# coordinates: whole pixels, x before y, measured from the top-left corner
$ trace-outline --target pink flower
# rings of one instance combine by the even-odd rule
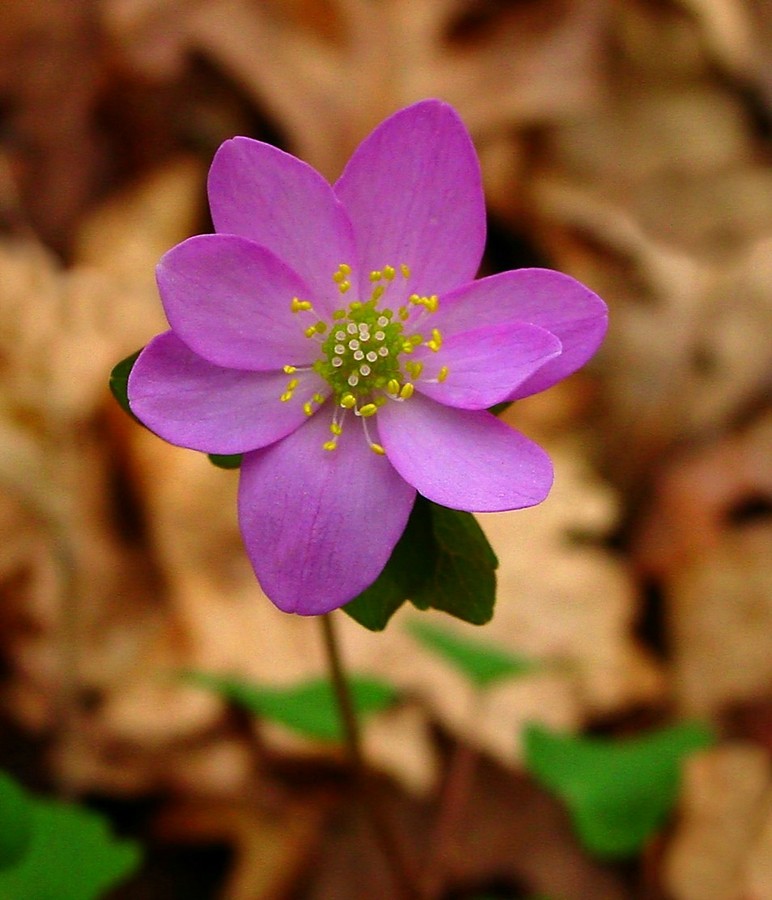
[[[486,411],[491,405],[540,392],[580,367],[596,350],[606,329],[606,307],[597,296],[565,274],[539,269],[511,271],[474,281],[485,244],[485,212],[478,161],[468,133],[451,107],[430,99],[403,110],[386,120],[362,143],[333,187],[306,164],[272,146],[239,136],[218,149],[209,174],[209,198],[216,234],[193,237],[170,250],[158,264],[158,285],[170,328],[145,347],[131,373],[127,390],[132,410],[151,430],[174,444],[214,454],[244,454],[239,483],[239,517],[246,548],[264,591],[280,609],[311,616],[347,604],[378,577],[406,525],[417,491],[438,505],[478,512],[523,508],[542,502],[551,487],[553,469],[545,451]]]

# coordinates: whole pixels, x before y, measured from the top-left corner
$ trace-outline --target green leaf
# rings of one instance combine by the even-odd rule
[[[487,623],[492,617],[495,603],[497,559],[481,528],[472,514],[431,504],[433,532],[437,550],[434,568],[430,576],[410,599],[419,608],[436,608],[469,623],[479,625]]]
[[[16,863],[0,870],[0,900],[95,900],[136,870],[141,860],[139,847],[133,842],[115,839],[104,817],[86,809],[52,800],[31,796],[24,791],[29,809],[29,837],[24,851]]]
[[[687,756],[714,743],[712,733],[700,723],[683,723],[632,739],[613,740],[554,733],[540,725],[528,725],[523,734],[526,767],[541,784],[561,797],[568,807],[575,829],[584,846],[599,857],[621,859],[637,854],[646,841],[663,825],[677,798],[682,763]]]
[[[415,621],[407,625],[410,633],[427,648],[441,656],[477,687],[482,689],[499,680],[523,676],[543,667],[543,663],[512,653],[505,649],[477,639],[460,635],[445,628],[427,622]]]
[[[417,591],[425,580],[430,577],[432,562],[436,555],[436,547],[432,531],[432,522],[429,502],[419,496],[416,500],[404,532],[394,549],[386,566],[376,581],[360,595],[342,608],[345,612],[369,630],[376,631],[383,630],[391,617],[410,595]]]
[[[419,495],[404,532],[385,568],[375,583],[352,602],[343,607],[344,611],[371,630],[382,630],[396,611],[407,598],[419,609],[437,608],[472,624],[483,624],[491,618],[495,601],[495,572],[498,562],[486,538],[472,514],[444,508],[427,500]]]
[[[127,387],[128,379],[131,371],[142,349],[140,349],[114,366],[109,377],[109,387],[114,397],[122,408],[138,422],[130,407],[128,398]]]
[[[242,465],[243,454],[233,454],[229,455],[217,454],[207,454],[209,461],[216,467],[228,470],[237,469]]]
[[[342,733],[336,699],[330,683],[324,679],[314,679],[284,688],[266,687],[240,679],[200,672],[185,672],[182,676],[191,683],[218,693],[229,702],[258,716],[281,724],[307,737],[329,741],[341,741]],[[392,705],[398,697],[396,688],[380,680],[363,677],[351,677],[350,683],[355,709],[363,719]]]
[[[32,815],[33,803],[21,786],[5,773],[0,772],[0,871],[17,863],[26,851],[32,836]]]

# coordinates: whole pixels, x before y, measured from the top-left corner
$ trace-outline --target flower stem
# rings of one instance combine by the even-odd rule
[[[406,854],[402,844],[395,833],[382,806],[376,789],[370,778],[362,750],[361,735],[349,683],[345,673],[332,615],[328,613],[320,616],[327,661],[343,729],[345,745],[352,771],[359,790],[363,807],[386,858],[390,863],[395,880],[399,886],[401,896],[409,900],[420,900],[417,875],[412,861]]]

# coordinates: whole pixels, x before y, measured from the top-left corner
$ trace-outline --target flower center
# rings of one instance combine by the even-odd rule
[[[361,420],[366,440],[373,451],[382,455],[385,451],[371,436],[367,422],[388,399],[404,403],[414,392],[414,381],[422,376],[424,363],[413,360],[403,361],[402,357],[413,353],[416,347],[423,345],[437,353],[442,345],[442,335],[435,328],[427,341],[420,333],[406,333],[405,328],[417,308],[419,315],[435,312],[439,304],[438,296],[411,294],[406,303],[395,310],[380,305],[381,300],[398,273],[406,280],[410,277],[409,267],[403,263],[398,270],[388,265],[369,274],[373,289],[368,301],[355,300],[333,312],[331,323],[319,319],[303,329],[305,335],[321,344],[321,355],[310,367],[330,385],[336,408],[330,428],[333,438],[323,444],[325,450],[335,450],[347,411],[351,411]],[[342,295],[350,289],[351,266],[341,264],[332,277]],[[315,315],[311,302],[293,297],[291,304],[292,313]],[[299,382],[299,378],[291,377],[280,399],[284,402],[291,400]],[[314,415],[314,405],[323,404],[325,397],[316,393],[303,407],[307,416]],[[432,381],[444,381],[448,373],[447,366],[440,366]],[[293,376],[300,370],[288,364],[283,371]]]

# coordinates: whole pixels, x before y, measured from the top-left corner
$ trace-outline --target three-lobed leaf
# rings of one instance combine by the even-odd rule
[[[599,857],[621,859],[637,854],[646,841],[663,825],[677,798],[682,763],[689,755],[713,744],[712,733],[701,723],[682,723],[634,738],[614,740],[555,733],[540,725],[532,724],[525,729],[523,737],[526,767],[541,784],[561,797],[567,806],[577,833],[584,846]]]
[[[425,621],[413,621],[408,626],[408,630],[424,647],[442,657],[478,688],[482,689],[497,681],[527,675],[542,667],[543,663],[511,652],[506,649],[488,642],[462,635],[443,627]]]
[[[495,598],[497,560],[484,534],[471,513],[448,509],[428,501],[419,494],[404,532],[379,578],[366,590],[343,608],[346,613],[370,630],[382,630],[399,607],[408,599],[419,609],[437,608],[472,624],[484,624],[492,617]]]
[[[338,741],[342,739],[342,731],[336,698],[329,682],[324,679],[314,679],[285,687],[264,686],[238,678],[194,671],[182,674],[189,683],[214,691],[230,703],[255,715],[280,724],[307,737],[327,741]],[[353,703],[358,716],[364,719],[394,704],[398,695],[396,688],[378,679],[354,676],[350,680]]]
[[[103,816],[84,808],[31,795],[18,786],[6,775],[0,781],[0,827],[3,833],[6,854],[0,866],[0,897],[4,900],[96,900],[135,871],[141,862],[140,848],[134,842],[116,839]],[[9,827],[20,831],[22,838],[9,855],[6,831]],[[17,822],[11,822],[14,810],[20,814]],[[12,809],[3,805],[10,797]]]

